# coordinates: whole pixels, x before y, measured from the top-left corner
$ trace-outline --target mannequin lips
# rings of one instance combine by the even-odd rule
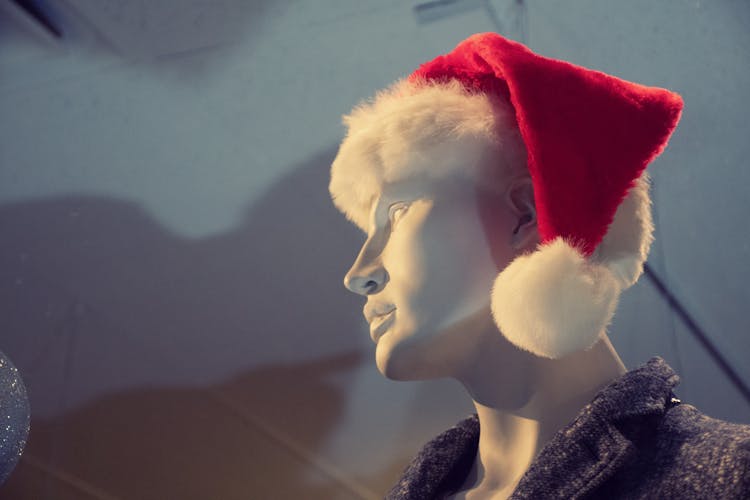
[[[363,313],[367,322],[371,323],[377,319],[381,316],[385,315],[395,310],[395,306],[390,305],[386,306],[373,305],[369,304],[364,307]]]
[[[385,314],[374,317],[370,325],[370,335],[373,341],[377,343],[379,339],[386,331],[391,325],[395,317],[395,308],[389,312]]]

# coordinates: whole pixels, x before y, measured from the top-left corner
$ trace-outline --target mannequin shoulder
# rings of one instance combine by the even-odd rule
[[[660,427],[660,435],[672,441],[683,442],[684,446],[679,450],[689,454],[694,448],[702,449],[706,451],[720,447],[726,451],[750,452],[750,425],[722,420],[705,414],[695,407],[689,404],[683,403],[669,410],[665,415]]]
[[[656,446],[660,451],[659,455],[662,462],[668,466],[673,484],[685,488],[685,494],[718,494],[722,498],[750,498],[750,425],[726,421],[706,415],[690,404],[683,403],[668,411],[660,426]],[[706,487],[714,490],[710,492],[705,491]]]
[[[725,421],[705,414],[692,405],[684,402],[668,410],[654,422],[643,421],[640,428],[631,433],[633,448],[629,458],[606,483],[596,490],[597,498],[703,498],[750,499],[750,425]]]

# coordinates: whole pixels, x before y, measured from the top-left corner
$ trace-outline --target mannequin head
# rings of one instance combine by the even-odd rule
[[[376,344],[376,361],[379,369],[385,376],[395,379],[420,379],[450,376],[458,377],[474,362],[478,351],[488,348],[487,342],[507,344],[508,350],[516,350],[502,336],[493,323],[490,308],[490,298],[494,277],[519,253],[532,249],[538,242],[531,178],[508,168],[505,177],[456,175],[440,178],[417,177],[379,185],[370,208],[366,239],[344,281],[349,290],[367,297],[364,314],[370,325],[371,336]],[[419,161],[429,162],[438,170],[452,168],[445,162],[463,162],[488,172],[505,160],[502,151],[491,145],[458,139],[422,147]]]
[[[477,360],[483,356],[489,366],[512,365],[507,356],[514,352],[527,361],[535,356],[555,360],[592,347],[601,339],[614,312],[620,291],[632,285],[641,273],[652,235],[647,175],[637,178],[624,201],[596,195],[598,186],[587,192],[570,186],[571,179],[589,179],[581,173],[558,179],[561,171],[554,166],[567,161],[560,151],[548,156],[546,149],[527,150],[527,143],[535,144],[537,130],[520,133],[517,111],[502,92],[478,92],[456,80],[441,81],[403,80],[382,91],[371,101],[363,101],[343,119],[349,130],[332,165],[329,189],[335,206],[368,236],[344,281],[347,288],[368,298],[364,313],[371,327],[379,370],[392,379],[416,379],[452,376],[466,381],[468,367],[477,372]],[[569,239],[554,231],[573,221],[606,233],[597,245],[584,250],[575,231]],[[593,224],[593,216],[615,207],[617,212],[608,227]],[[573,154],[566,166],[590,164]],[[567,152],[567,141],[549,141]],[[546,172],[538,171],[540,157],[546,158]],[[609,189],[614,183],[606,179],[597,182]],[[602,200],[608,204],[604,209],[595,204]]]

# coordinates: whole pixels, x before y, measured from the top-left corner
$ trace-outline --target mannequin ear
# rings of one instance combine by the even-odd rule
[[[538,243],[538,235],[537,222],[532,180],[528,177],[523,177],[512,181],[506,193],[506,200],[516,218],[516,222],[511,237],[511,242],[514,247],[518,249],[526,248],[529,245]]]

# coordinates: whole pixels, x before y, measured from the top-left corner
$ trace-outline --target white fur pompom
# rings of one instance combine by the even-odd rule
[[[491,305],[495,323],[509,341],[520,348],[542,357],[556,359],[577,351],[591,348],[613,317],[619,296],[620,286],[612,272],[603,265],[589,262],[578,250],[566,242],[561,236],[538,247],[537,251],[517,257],[498,275],[493,285]]]

